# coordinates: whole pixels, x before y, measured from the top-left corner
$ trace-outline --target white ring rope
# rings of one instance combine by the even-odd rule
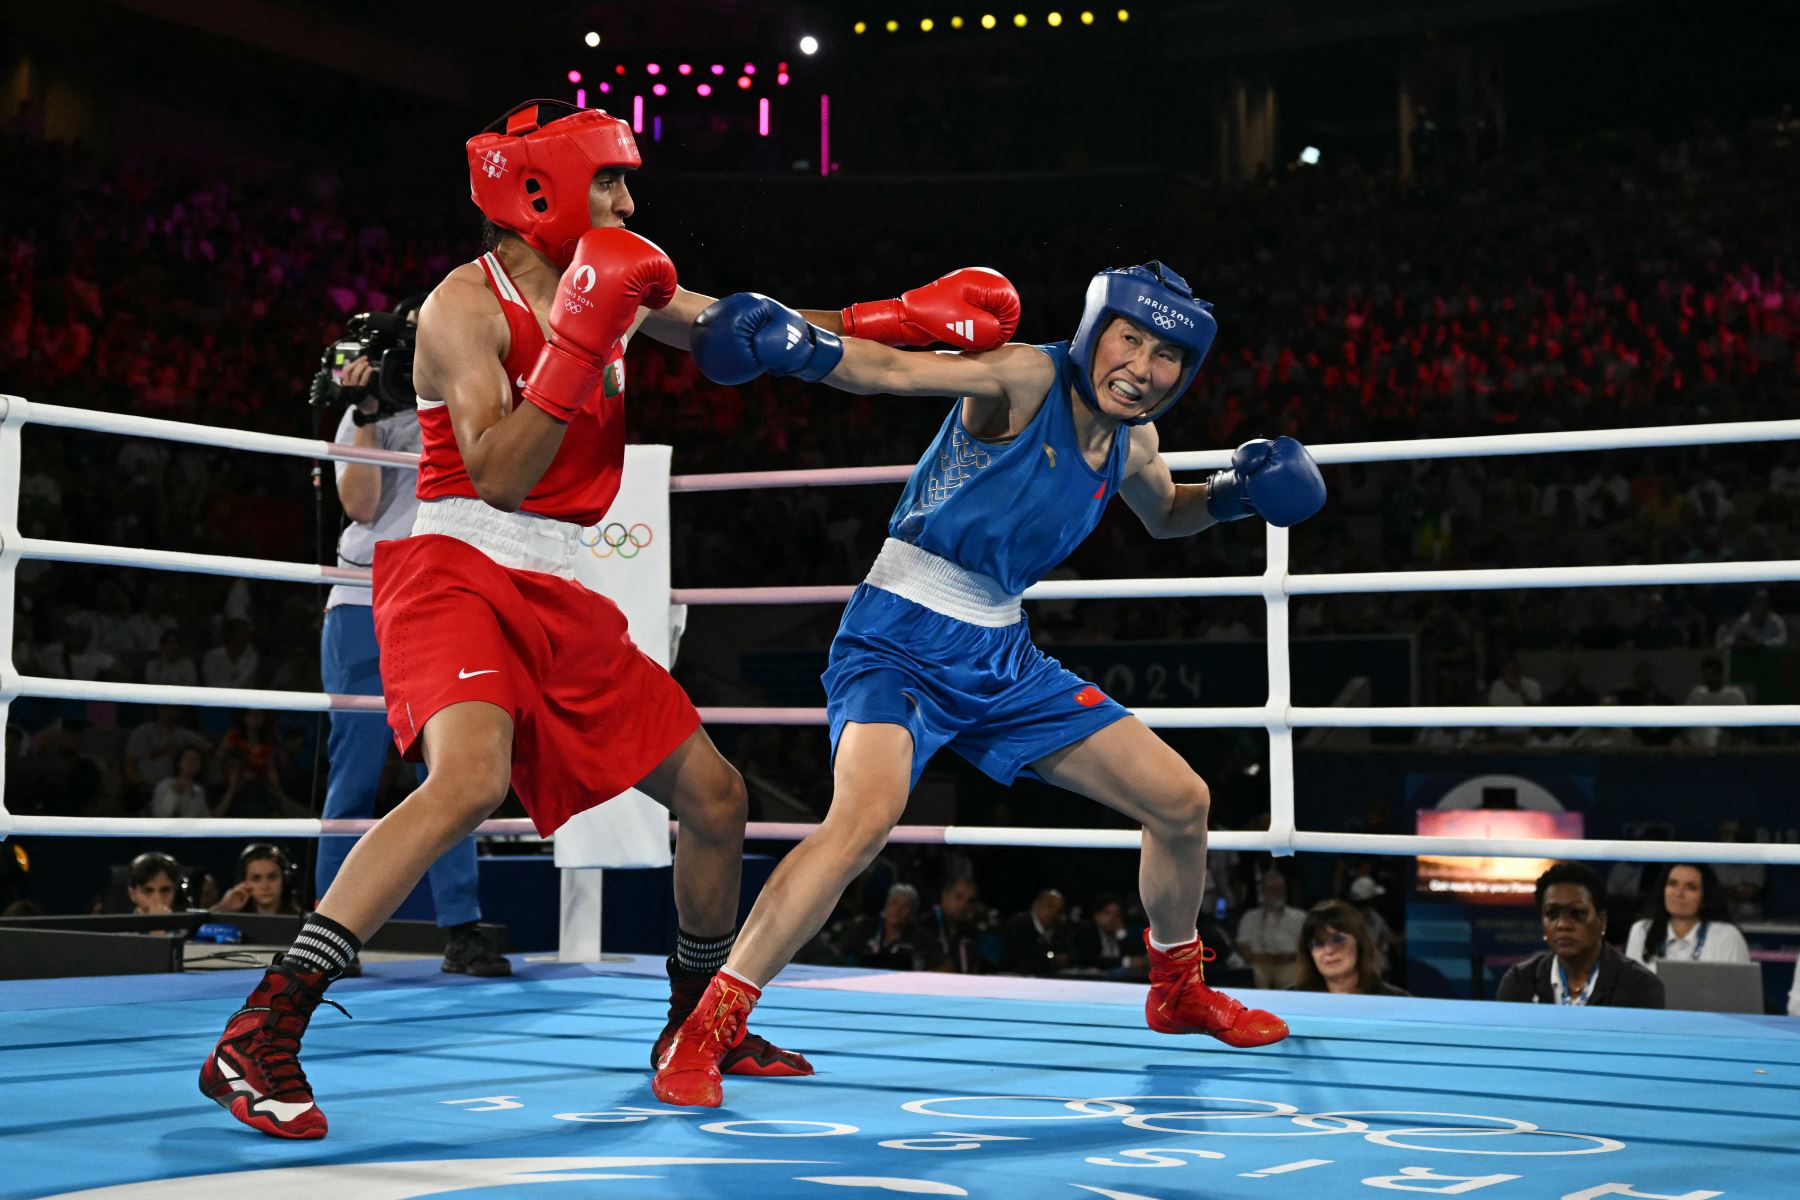
[[[1422,855],[1466,857],[1547,859],[1564,858],[1606,861],[1740,863],[1800,866],[1800,844],[1786,843],[1474,838],[1294,832],[1212,830],[1208,836],[1209,850],[1290,854],[1296,851],[1407,857]],[[147,838],[317,838],[323,836],[357,836],[374,826],[375,820],[11,816],[0,812],[0,835]],[[976,847],[1136,850],[1142,845],[1139,830],[966,826],[901,826],[894,827],[887,840],[892,843]],[[819,827],[812,823],[749,822],[744,833],[747,841],[800,841]],[[527,818],[486,821],[474,832],[480,836],[538,838]]]
[[[1800,419],[1789,419],[1527,434],[1491,435],[1315,445],[1307,448],[1319,465],[1448,458],[1529,455],[1800,440]],[[306,458],[417,468],[417,453],[379,450],[317,440],[221,428],[171,420],[33,402],[0,393],[0,417],[14,421]],[[914,468],[910,465],[788,470],[678,475],[671,477],[670,491],[746,490],[783,486],[861,485],[904,481]],[[1232,450],[1165,452],[1162,456],[1173,472],[1229,467]]]
[[[1763,727],[1800,726],[1800,705],[1755,705],[1379,707],[1301,707],[1285,706],[1147,707],[1131,710],[1151,728],[1466,728]],[[381,696],[88,681],[0,672],[0,696],[105,701],[142,705],[165,703],[196,707],[258,708],[279,711],[340,711],[386,713]],[[825,725],[826,709],[815,707],[700,706],[703,723],[721,725]]]
[[[1268,607],[1269,702],[1263,706],[1141,709],[1135,714],[1152,728],[1266,728],[1270,735],[1271,828],[1266,832],[1215,832],[1210,843],[1217,849],[1382,854],[1800,864],[1800,844],[1489,839],[1314,833],[1295,829],[1291,733],[1294,728],[1708,727],[1800,725],[1800,705],[1298,708],[1289,704],[1287,599],[1296,595],[1789,581],[1800,579],[1800,561],[1289,575],[1287,531],[1269,527],[1267,568],[1264,575],[1205,579],[1146,579],[1042,582],[1025,592],[1028,599],[1262,596]],[[381,697],[99,682],[18,675],[9,665],[15,564],[21,559],[160,569],[278,581],[369,586],[369,570],[26,538],[18,534],[20,429],[30,423],[314,459],[416,468],[418,455],[25,401],[0,394],[0,465],[8,466],[0,497],[0,708],[14,696],[303,711],[384,712]],[[1612,430],[1341,444],[1310,447],[1321,464],[1654,448],[1800,439],[1800,419]],[[143,837],[312,837],[361,833],[371,821],[22,817],[0,810],[0,839],[13,834]],[[1133,849],[1141,842],[1136,830],[901,826],[889,840],[928,844]],[[834,486],[903,481],[911,466],[675,476],[670,491],[715,491],[782,486]],[[672,604],[840,604],[852,586],[801,587],[672,589]],[[701,709],[702,721],[714,724],[821,725],[826,717],[820,708],[718,707]],[[1229,450],[1165,453],[1172,471],[1228,466]],[[816,825],[753,822],[747,837],[797,841]],[[479,832],[497,836],[536,836],[529,821],[487,821]]]

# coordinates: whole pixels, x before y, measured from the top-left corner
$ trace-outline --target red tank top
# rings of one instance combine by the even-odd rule
[[[625,432],[623,338],[619,355],[606,364],[599,401],[583,409],[569,425],[557,455],[521,505],[522,511],[587,526],[600,523],[617,493],[622,470]],[[443,401],[418,400],[422,447],[416,494],[421,501],[455,497],[478,498],[457,444],[448,407]],[[510,347],[503,364],[512,389],[512,408],[524,403],[520,388],[546,342],[536,317],[493,253],[477,259],[509,325]]]

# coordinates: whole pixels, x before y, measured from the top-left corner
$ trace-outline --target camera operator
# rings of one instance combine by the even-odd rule
[[[354,317],[347,332],[354,339],[331,346],[313,391],[315,402],[346,405],[334,440],[365,448],[419,452],[421,437],[410,367],[418,302],[408,300],[393,314]],[[342,462],[334,464],[337,487],[346,522],[339,539],[337,559],[340,567],[370,567],[376,542],[409,536],[418,506],[415,472],[401,468]],[[376,713],[331,712],[328,748],[328,778],[324,818],[373,819],[377,790],[393,739],[384,717]],[[475,928],[479,918],[476,841],[470,837],[445,853],[428,871],[438,925],[447,932],[444,971],[489,976],[511,974],[509,961],[488,947]],[[382,691],[369,588],[337,585],[329,593],[321,640],[321,674],[328,693],[377,695]],[[330,835],[320,840],[316,876],[317,895],[325,895],[356,838]],[[343,369],[332,379],[333,357]]]

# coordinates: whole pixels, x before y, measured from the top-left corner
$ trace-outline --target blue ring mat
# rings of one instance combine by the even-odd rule
[[[1158,1036],[1142,1025],[1142,986],[792,968],[766,994],[751,1025],[778,1043],[807,1053],[820,1074],[788,1081],[728,1078],[725,1108],[681,1111],[660,1105],[649,1092],[648,1046],[662,1024],[668,996],[659,958],[576,965],[516,959],[513,979],[479,980],[440,974],[435,963],[380,964],[331,991],[355,1019],[322,1008],[302,1057],[332,1130],[322,1142],[278,1142],[239,1125],[196,1091],[198,1064],[255,977],[250,971],[0,983],[0,1197],[102,1196],[112,1200],[401,1200],[412,1197],[760,1197],[862,1195],[1234,1200],[1437,1194],[1512,1200],[1593,1200],[1607,1196],[1800,1198],[1800,1019],[1321,995],[1240,993],[1288,1017],[1294,1035],[1275,1047],[1235,1051],[1206,1038]]]

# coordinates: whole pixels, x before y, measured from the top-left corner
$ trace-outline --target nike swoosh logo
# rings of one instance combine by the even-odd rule
[[[471,672],[464,670],[459,670],[458,679],[465,680],[481,675],[497,673],[497,669],[487,669]]]
[[[526,378],[522,373],[515,378],[515,386],[521,390],[525,387],[527,382]]]

